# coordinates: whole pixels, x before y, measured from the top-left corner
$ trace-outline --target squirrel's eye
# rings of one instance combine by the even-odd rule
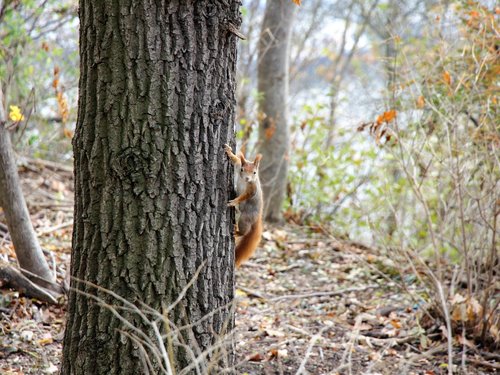
[[[256,171],[254,171],[253,173],[255,176],[256,172]]]
[[[241,172],[243,172],[243,168],[241,168]]]

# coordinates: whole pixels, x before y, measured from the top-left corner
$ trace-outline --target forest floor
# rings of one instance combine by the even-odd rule
[[[418,283],[406,282],[404,289],[392,260],[381,251],[334,237],[322,228],[288,225],[278,228],[267,228],[261,248],[252,260],[237,270],[237,305],[236,326],[237,374],[417,374],[428,375],[447,374],[447,347],[442,323],[426,318],[421,303],[411,297],[419,295]],[[65,306],[50,306],[22,296],[4,287],[0,295],[0,374],[56,374],[60,361],[64,324]],[[43,247],[62,280],[68,267],[71,242],[73,199],[72,170],[55,164],[29,161],[20,169],[24,190],[33,222]],[[500,370],[500,355],[483,351],[464,337],[454,339],[454,373],[473,374],[490,374]],[[15,263],[15,254],[2,224],[5,220],[0,210],[0,259]],[[410,280],[413,273],[408,270]]]

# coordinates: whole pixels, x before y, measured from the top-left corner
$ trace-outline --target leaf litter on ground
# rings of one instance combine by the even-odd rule
[[[389,255],[379,250],[349,241],[337,239],[320,226],[308,227],[289,224],[278,228],[266,228],[260,248],[254,258],[237,270],[236,293],[237,310],[235,333],[237,358],[236,373],[259,374],[437,374],[446,373],[446,347],[441,323],[435,321],[425,325],[425,298],[416,299],[420,289],[417,281],[406,283],[406,293],[401,288],[401,272]],[[0,296],[0,373],[5,374],[57,374],[61,354],[65,306],[51,306],[20,296],[18,292],[2,288]],[[20,167],[21,178],[31,216],[42,246],[60,281],[65,278],[69,265],[73,212],[72,168],[56,163],[28,159]],[[491,374],[499,369],[500,356],[478,350],[472,341],[458,335],[455,342],[456,358],[461,359],[462,348],[468,349],[465,364],[457,365],[473,374]],[[15,254],[5,227],[5,218],[0,210],[0,258],[15,265]],[[473,320],[475,306],[474,301],[467,304],[457,295],[453,302],[454,319],[465,322]]]

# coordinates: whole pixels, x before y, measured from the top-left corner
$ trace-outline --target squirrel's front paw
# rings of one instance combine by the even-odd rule
[[[234,200],[230,200],[227,205],[229,207],[235,207],[237,204],[238,203]]]
[[[224,148],[225,152],[229,155],[230,154],[232,154],[232,149],[229,145],[225,144],[224,143]]]

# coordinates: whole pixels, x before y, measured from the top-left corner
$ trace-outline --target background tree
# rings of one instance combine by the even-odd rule
[[[15,69],[15,63],[20,60],[19,55],[15,53],[19,46],[30,40],[29,36],[24,34],[24,28],[20,27],[21,31],[13,25],[13,19],[23,10],[27,25],[22,25],[33,29],[38,26],[37,33],[42,34],[45,29],[42,22],[37,22],[39,17],[31,17],[30,9],[23,9],[21,2],[6,2],[0,1],[0,39],[2,43],[0,50],[0,58],[2,62],[0,66],[0,205],[3,209],[10,235],[22,274],[5,263],[0,268],[0,279],[7,281],[10,285],[19,288],[31,296],[46,301],[54,303],[61,290],[59,286],[55,284],[55,274],[49,267],[35,233],[21,187],[17,169],[17,164],[12,144],[11,135],[22,124],[26,123],[25,117],[17,106],[8,119],[7,102],[4,90],[9,87],[9,82],[13,77],[7,73]],[[12,132],[7,129],[7,125],[11,125]],[[15,37],[23,34],[23,37]]]
[[[30,294],[43,300],[55,303],[55,295],[45,288],[49,288],[54,292],[61,292],[55,283],[55,275],[51,271],[45,258],[32,225],[21,187],[17,171],[17,167],[11,143],[10,135],[6,127],[7,123],[7,114],[4,107],[3,93],[0,86],[0,206],[5,212],[7,223],[21,271],[40,288],[28,283]],[[13,275],[17,275],[16,280],[10,280],[18,285],[28,281],[22,281],[22,276],[8,272]]]
[[[289,49],[293,15],[296,8],[292,2],[287,0],[267,1],[258,48],[258,71],[259,111],[259,150],[263,155],[260,170],[260,175],[264,197],[264,216],[267,221],[279,221],[282,217],[282,204],[285,196],[288,170],[290,141],[288,119]]]
[[[80,4],[80,49],[81,67],[78,120],[74,140],[75,174],[75,219],[71,270],[74,290],[70,293],[62,365],[62,374],[101,374],[142,373],[143,358],[131,340],[125,339],[118,330],[123,328],[119,319],[109,310],[91,302],[88,295],[92,295],[109,304],[116,303],[107,293],[88,284],[92,283],[111,291],[137,306],[146,305],[158,311],[170,305],[185,291],[185,296],[166,316],[175,326],[189,326],[168,343],[173,347],[168,359],[179,369],[196,364],[189,352],[199,353],[214,360],[215,342],[233,326],[229,305],[233,298],[234,264],[231,210],[225,207],[232,189],[229,164],[222,148],[224,143],[232,143],[235,98],[236,37],[229,30],[239,23],[239,3],[215,1],[197,2],[173,1],[159,5],[144,1],[101,1],[82,0]],[[138,315],[124,313],[127,320],[148,335],[153,331]],[[152,357],[151,372],[160,373],[159,360]],[[201,272],[190,288],[185,290],[201,265]],[[167,333],[175,328],[167,324]],[[226,366],[231,362],[230,349]]]
[[[249,140],[252,134],[253,127],[256,122],[256,109],[254,104],[256,95],[256,75],[258,56],[258,45],[257,41],[261,30],[263,12],[262,11],[261,0],[251,0],[246,2],[245,7],[242,7],[242,13],[249,22],[243,22],[241,26],[241,30],[246,39],[241,41],[238,46],[237,79],[237,99],[238,103],[237,120],[241,130],[241,141],[242,147],[246,147]]]

